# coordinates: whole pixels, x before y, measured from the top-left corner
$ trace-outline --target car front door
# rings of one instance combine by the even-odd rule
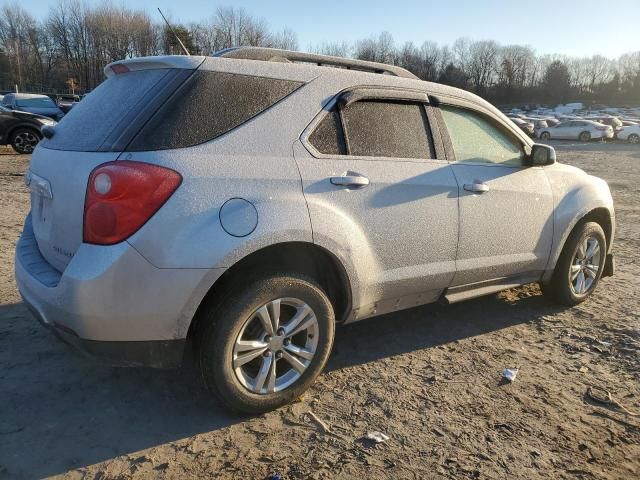
[[[559,124],[555,127],[551,137],[563,139],[567,139],[572,137],[571,126],[572,122],[566,121]]]
[[[518,135],[489,113],[453,105],[441,105],[440,110],[450,140],[446,142],[454,160],[452,166],[459,188],[460,226],[455,278],[452,286],[481,286],[483,282],[511,284],[524,283],[538,280],[546,266],[552,244],[553,224],[553,202],[552,191],[543,168],[526,166],[525,144]]]
[[[355,319],[435,301],[450,284],[454,276],[458,229],[457,184],[441,143],[434,145],[434,137],[429,126],[427,95],[417,95],[425,101],[417,101],[407,92],[408,99],[402,98],[403,92],[391,91],[391,100],[382,91],[365,89],[345,93],[333,107],[330,103],[308,128],[293,148],[302,177],[304,194],[308,205],[315,242],[338,255],[343,262],[350,264],[357,278],[350,279],[358,291],[354,293]]]

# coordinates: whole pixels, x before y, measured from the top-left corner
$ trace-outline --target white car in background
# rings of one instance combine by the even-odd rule
[[[560,123],[554,127],[550,127],[544,128],[539,131],[539,137],[544,140],[557,139],[567,139],[578,140],[583,142],[587,142],[594,139],[610,139],[614,137],[613,127],[593,121],[585,120],[568,120]]]
[[[618,133],[617,136],[618,139],[627,141],[633,144],[640,144],[640,125],[636,125],[628,126],[623,127]]]

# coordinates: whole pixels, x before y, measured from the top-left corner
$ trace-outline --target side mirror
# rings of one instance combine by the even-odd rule
[[[529,157],[529,162],[530,166],[540,166],[551,165],[556,162],[556,152],[554,148],[550,146],[542,144],[534,144],[531,153]]]

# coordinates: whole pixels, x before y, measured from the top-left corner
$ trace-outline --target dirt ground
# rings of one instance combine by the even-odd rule
[[[615,245],[618,267],[616,277],[605,279],[592,299],[573,309],[556,308],[542,297],[537,286],[529,286],[451,306],[430,305],[339,328],[329,367],[300,403],[254,418],[231,416],[207,396],[190,361],[181,370],[111,369],[79,356],[40,327],[22,305],[13,280],[13,252],[29,203],[22,179],[29,157],[0,152],[0,478],[30,478],[56,476],[73,479],[178,478],[230,478],[261,479],[276,471],[288,479],[387,478],[547,478],[620,479],[640,478],[640,418],[594,402],[585,394],[589,385],[603,386],[631,411],[640,412],[640,284],[634,271],[640,264],[640,149],[626,144],[557,144],[559,159],[608,180],[616,202],[618,228]],[[502,368],[520,366],[518,377],[512,385],[500,382]],[[362,438],[371,431],[384,432],[390,440],[375,446]],[[327,433],[307,412],[312,412],[331,429]]]

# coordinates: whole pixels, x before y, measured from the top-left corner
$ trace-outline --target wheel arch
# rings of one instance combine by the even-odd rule
[[[561,243],[554,256],[553,263],[549,265],[546,273],[543,278],[543,282],[547,282],[551,277],[560,256],[563,251],[568,240],[572,232],[582,224],[591,221],[598,223],[602,228],[604,232],[607,246],[607,252],[611,251],[611,244],[615,231],[615,224],[612,217],[612,213],[607,207],[601,206],[591,209],[578,216],[566,231],[562,239]]]
[[[42,134],[39,128],[32,124],[26,123],[23,123],[12,126],[11,129],[7,132],[7,136],[6,138],[8,143],[10,143],[15,132],[20,129],[28,129],[34,131],[38,135],[41,140],[42,138]]]
[[[258,275],[274,272],[288,272],[308,275],[318,282],[328,296],[334,308],[336,321],[340,323],[346,319],[352,309],[352,291],[350,279],[346,269],[340,260],[328,250],[313,243],[296,241],[273,244],[255,251],[242,258],[224,272],[211,286],[198,306],[188,329],[187,338],[192,338],[197,335],[203,320],[205,311],[210,308],[226,294],[238,284],[240,278],[254,278]]]

